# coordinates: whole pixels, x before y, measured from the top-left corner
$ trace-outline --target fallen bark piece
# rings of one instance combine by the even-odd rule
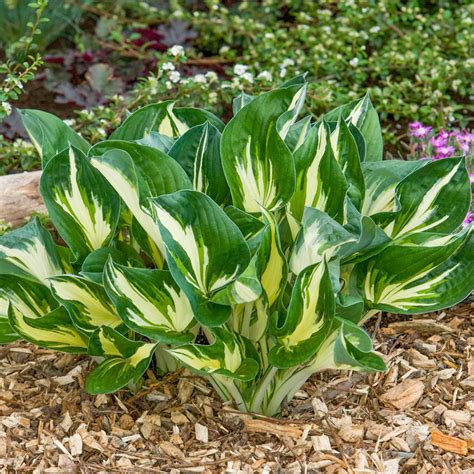
[[[414,333],[429,334],[431,335],[436,334],[451,333],[455,331],[452,328],[446,325],[439,323],[432,319],[421,319],[423,320],[404,321],[396,322],[391,324],[382,330],[386,335],[392,335],[402,333]]]
[[[410,408],[416,405],[416,404],[421,397],[424,391],[424,385],[422,381],[413,379],[409,379],[395,386],[380,396],[380,400],[398,409]]]
[[[287,425],[272,423],[264,420],[254,419],[245,419],[244,421],[246,430],[251,432],[270,433],[279,436],[286,436],[295,438],[299,438],[302,434],[302,430],[296,427]]]
[[[0,220],[3,220],[15,227],[22,225],[26,219],[36,212],[45,213],[47,212],[38,190],[41,171],[28,172],[3,176],[0,177]]]
[[[432,444],[435,446],[447,451],[463,455],[467,455],[468,451],[468,445],[467,441],[451,436],[442,433],[437,431],[432,431]]]

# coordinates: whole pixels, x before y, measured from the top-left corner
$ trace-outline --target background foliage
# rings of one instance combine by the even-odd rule
[[[473,43],[473,5],[466,1],[414,1],[400,2],[395,0],[330,2],[309,0],[219,1],[180,0],[137,2],[123,0],[118,2],[62,2],[62,9],[52,1],[43,14],[50,21],[41,25],[42,33],[34,37],[35,49],[43,55],[45,65],[39,74],[25,86],[25,95],[17,102],[3,101],[6,108],[13,105],[41,108],[71,120],[73,127],[93,142],[103,139],[122,119],[126,110],[171,96],[179,97],[181,105],[209,107],[229,118],[231,111],[231,98],[241,89],[251,94],[266,90],[299,72],[307,72],[312,84],[308,92],[308,108],[316,118],[323,111],[361,96],[368,90],[381,118],[389,154],[404,157],[408,150],[407,123],[416,120],[438,127],[468,128],[472,107],[469,103],[470,74],[474,63],[469,53]],[[11,172],[20,168],[31,169],[39,165],[30,145],[25,143],[17,118],[13,114],[0,127],[0,173]],[[17,19],[17,26],[3,29],[3,46],[18,42],[19,33],[28,36],[29,30]],[[22,0],[4,0],[0,6],[4,9],[29,9]],[[6,47],[6,59],[24,62],[11,54]],[[20,138],[12,149],[10,141]],[[62,34],[58,40],[51,31]]]

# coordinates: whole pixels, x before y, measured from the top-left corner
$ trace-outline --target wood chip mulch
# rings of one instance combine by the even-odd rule
[[[204,380],[183,371],[160,379],[149,373],[143,388],[135,394],[125,391],[116,394],[91,397],[83,389],[85,376],[93,364],[89,359],[56,353],[20,342],[0,347],[0,472],[64,473],[69,472],[160,472],[183,473],[189,472],[226,473],[276,472],[293,473],[305,472],[352,473],[474,473],[474,302],[465,302],[448,311],[407,318],[385,315],[372,323],[370,330],[375,333],[376,347],[386,358],[390,370],[383,374],[336,372],[315,375],[284,410],[280,419],[251,416],[238,413],[231,404],[223,404]]]

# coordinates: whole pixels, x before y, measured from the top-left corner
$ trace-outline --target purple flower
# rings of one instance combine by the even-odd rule
[[[436,136],[430,138],[430,142],[432,146],[436,148],[440,147],[444,147],[447,146],[448,138],[449,138],[449,134],[443,130],[441,133]]]
[[[433,128],[429,126],[425,126],[420,122],[413,122],[409,124],[410,131],[410,135],[417,138],[423,138],[427,137],[427,136],[432,129]]]
[[[454,146],[450,146],[446,145],[445,146],[441,146],[435,147],[435,150],[439,158],[444,158],[453,156],[455,152],[455,150]]]
[[[474,173],[470,173],[469,176],[471,185],[472,184],[474,184]]]
[[[469,143],[468,143],[464,141],[459,141],[458,144],[458,146],[463,152],[468,153],[469,151]]]
[[[470,211],[469,210],[464,220],[463,225],[465,227],[469,225],[473,222],[474,222],[474,214]]]

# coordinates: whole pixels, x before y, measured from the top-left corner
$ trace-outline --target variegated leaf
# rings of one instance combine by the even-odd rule
[[[76,275],[63,275],[50,278],[51,286],[54,295],[67,310],[73,322],[78,328],[86,333],[90,333],[94,331],[99,327],[104,326],[115,328],[119,328],[124,325],[116,312],[102,285],[91,281],[83,277]]]
[[[362,167],[366,185],[366,192],[361,212],[364,215],[371,216],[379,213],[392,212],[395,210],[396,203],[395,199],[396,195],[396,187],[401,181],[411,173],[425,165],[427,162],[422,160],[416,161],[388,160],[377,162],[371,162],[363,163]]]
[[[129,115],[119,128],[114,131],[110,137],[113,140],[139,140],[148,137],[154,131],[159,133],[165,136],[172,137],[180,136],[190,128],[208,121],[220,130],[224,129],[221,121],[211,113],[201,109],[193,108],[174,108],[174,101],[166,101],[161,103],[151,104],[141,108]]]
[[[334,129],[331,133],[331,144],[335,158],[339,164],[341,168],[349,186],[348,190],[348,194],[356,207],[360,209],[364,200],[365,188],[364,178],[361,167],[361,161],[356,141],[344,119],[340,116],[338,121]]]
[[[329,336],[321,347],[311,364],[315,370],[325,370],[329,369],[365,371],[368,372],[386,371],[387,369],[384,361],[382,357],[373,351],[373,345],[370,336],[360,327],[350,321],[337,318],[335,322],[338,326],[336,330]]]
[[[271,308],[278,303],[286,285],[288,274],[288,264],[284,253],[281,247],[279,227],[273,214],[262,208],[263,220],[266,225],[261,237],[260,246],[257,256],[257,263],[261,284],[268,306]]]
[[[358,275],[358,281],[363,291],[367,303],[371,308],[406,314],[419,313],[433,311],[456,304],[467,296],[474,287],[474,273],[472,269],[474,258],[474,239],[472,230],[466,229],[459,234],[444,234],[422,233],[411,235],[394,243],[372,258],[356,266],[354,275]]]
[[[301,147],[305,140],[308,134],[311,129],[311,116],[307,116],[290,126],[288,133],[285,138],[285,142],[293,154]]]
[[[252,101],[256,97],[245,93],[242,93],[233,99],[232,107],[233,115],[235,116],[241,109]]]
[[[214,126],[207,122],[205,124],[196,126],[190,129],[177,140],[168,152],[169,156],[175,159],[183,168],[192,182],[194,190],[202,192],[206,194],[219,204],[225,204],[229,196],[229,191],[222,168],[220,152],[220,148],[221,134]]]
[[[316,353],[327,337],[331,330],[335,312],[335,300],[328,267],[325,260],[319,264],[308,267],[298,275],[293,289],[289,306],[284,322],[279,327],[279,321],[275,321],[272,331],[278,341],[270,352],[269,357],[270,362],[276,367],[285,368],[297,366],[307,361]]]
[[[258,263],[258,256],[252,257],[252,259],[246,270],[232,283],[218,292],[212,297],[212,301],[219,304],[228,305],[238,305],[255,301],[262,295],[262,286],[259,279],[257,267]]]
[[[25,109],[27,110],[19,110],[23,124],[31,140],[38,152],[42,160],[43,167],[57,154],[73,145],[84,153],[86,153],[90,146],[85,140],[60,119],[53,115],[43,111]]]
[[[164,248],[159,229],[151,215],[150,198],[192,186],[184,171],[175,160],[152,148],[131,143],[115,141],[111,144],[106,142],[96,145],[91,152],[102,155],[91,158],[91,162],[103,175],[117,192],[131,212],[135,220],[143,230],[141,233],[133,229],[140,244],[154,260],[157,266],[161,267],[163,262]],[[109,149],[111,147],[118,149]]]
[[[84,261],[80,273],[87,278],[97,283],[102,283],[103,270],[110,256],[117,263],[131,267],[138,267],[143,268],[145,265],[142,259],[136,250],[130,245],[121,241],[114,241],[113,246],[99,249],[91,253]]]
[[[114,235],[120,214],[120,199],[105,179],[89,162],[85,155],[76,148],[70,147],[52,158],[44,169],[41,178],[40,187],[41,193],[49,213],[58,232],[74,253],[77,259],[81,260],[92,251],[107,245]]]
[[[213,328],[214,341],[211,345],[187,344],[167,351],[186,366],[200,373],[207,375],[219,375],[243,381],[251,380],[255,378],[259,369],[259,365],[257,361],[257,355],[250,341],[234,332],[221,328]]]
[[[222,135],[221,146],[222,165],[232,195],[233,205],[248,212],[259,213],[261,205],[271,211],[281,207],[288,202],[294,191],[295,173],[292,155],[282,138],[287,134],[287,129],[294,121],[305,92],[304,86],[297,85],[287,88],[274,90],[261,95],[243,107],[227,125]],[[282,121],[277,123],[282,116]]]
[[[167,251],[167,261],[174,278],[185,291],[190,300],[197,320],[207,325],[219,325],[227,319],[230,313],[229,308],[204,302],[215,292],[233,282],[248,266],[250,259],[249,249],[239,229],[218,205],[207,196],[197,191],[184,190],[152,200],[154,211]]]
[[[325,119],[329,121],[337,121],[340,115],[350,124],[354,125],[361,133],[364,139],[366,147],[365,156],[365,161],[381,161],[383,158],[383,140],[378,116],[371,102],[368,92],[362,99],[356,100],[335,109],[325,115]]]
[[[348,188],[347,182],[341,169],[334,156],[330,141],[330,133],[328,125],[323,121],[309,131],[305,141],[295,153],[296,179],[296,190],[289,204],[289,214],[297,221],[301,221],[305,207],[312,207],[325,212],[338,221],[342,221],[344,199]]]
[[[85,386],[87,391],[92,394],[111,393],[125,386],[129,383],[136,384],[140,379],[148,367],[157,347],[157,343],[148,343],[129,340],[113,329],[105,326],[96,330],[90,338],[89,342],[88,353],[92,356],[106,358],[100,364],[91,371],[87,377]]]
[[[302,227],[293,246],[290,258],[290,268],[293,273],[297,275],[307,267],[321,262],[325,259],[328,261],[337,255],[340,255],[342,249],[350,243],[357,242],[357,237],[348,231],[340,224],[323,212],[312,208],[306,207],[303,217]]]
[[[0,275],[0,344],[8,343],[20,338],[10,325],[8,317],[9,309],[9,305],[12,304],[23,314],[31,318],[38,318],[48,313],[58,306],[51,293],[44,285],[18,276],[8,275]]]
[[[16,274],[30,278],[41,282],[45,285],[49,286],[48,278],[65,272],[53,240],[49,232],[42,227],[38,219],[34,218],[30,223],[18,229],[11,231],[0,237],[0,274]]]
[[[471,187],[465,164],[465,158],[448,158],[431,162],[409,174],[396,188],[396,207],[393,214],[380,219],[385,232],[393,238],[399,238],[405,235],[416,232],[453,232],[461,225],[471,205]]]
[[[60,307],[39,318],[33,318],[29,317],[17,306],[11,302],[9,309],[9,321],[12,328],[24,339],[41,347],[65,352],[78,353],[86,352],[87,348],[87,344],[85,336],[80,333],[73,324],[65,308]]]
[[[174,281],[170,272],[166,271],[137,268],[131,268],[117,264],[109,259],[104,271],[104,285],[120,316],[125,324],[131,329],[152,339],[168,344],[178,344],[191,341],[194,337],[189,331],[196,323],[190,303],[184,292]]]

